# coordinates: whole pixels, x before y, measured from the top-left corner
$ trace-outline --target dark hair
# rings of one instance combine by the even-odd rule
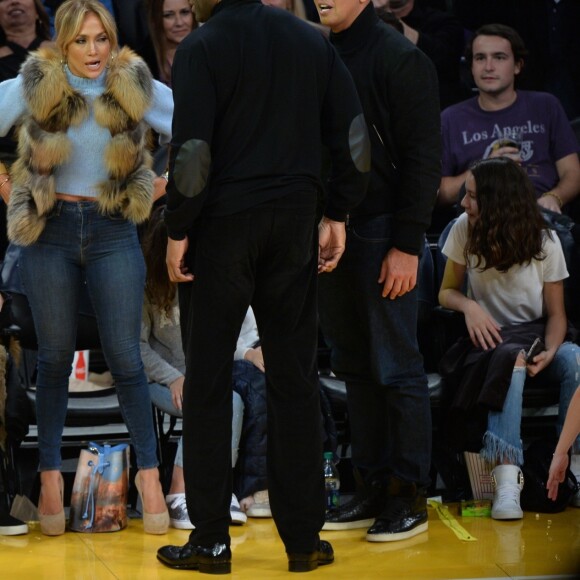
[[[142,243],[142,248],[146,266],[146,274],[145,293],[150,303],[166,313],[169,314],[174,302],[177,290],[177,285],[170,281],[166,264],[166,257],[168,234],[163,218],[163,207],[159,207],[153,211],[146,226]]]
[[[530,263],[532,259],[543,260],[545,256],[542,247],[543,238],[546,227],[537,202],[534,188],[525,171],[509,158],[492,158],[476,162],[470,169],[475,181],[479,217],[470,230],[467,244],[464,251],[465,258],[473,254],[476,258],[475,267],[484,270],[494,267],[501,272],[505,272],[515,265]]]
[[[524,60],[528,53],[523,40],[516,30],[506,25],[500,24],[486,24],[477,29],[466,47],[465,55],[467,63],[471,65],[473,58],[473,45],[476,38],[480,36],[497,36],[505,39],[509,41],[511,46],[515,62],[523,66]]]
[[[402,34],[404,34],[404,29],[402,23],[392,11],[383,6],[382,7],[376,8],[375,11],[377,15],[382,21],[396,29],[396,30]]]
[[[36,37],[42,40],[51,40],[49,17],[42,3],[42,0],[33,0],[37,15],[35,26],[35,31]],[[0,25],[0,47],[6,44],[6,34]]]

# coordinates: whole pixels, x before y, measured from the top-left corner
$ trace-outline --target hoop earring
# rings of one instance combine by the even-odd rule
[[[109,70],[114,63],[115,56],[111,56],[106,66],[104,67]]]

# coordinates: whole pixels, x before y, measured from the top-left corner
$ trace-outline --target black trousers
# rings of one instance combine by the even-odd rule
[[[216,542],[229,544],[230,504],[232,490],[231,441],[232,408],[231,401],[233,355],[242,322],[250,303],[255,313],[266,367],[268,427],[268,486],[272,514],[286,550],[292,552],[310,552],[316,549],[319,533],[324,521],[324,485],[322,471],[322,436],[316,360],[317,348],[317,246],[315,195],[288,196],[231,216],[202,218],[197,232],[193,266],[194,281],[191,285],[191,305],[187,314],[186,361],[187,365],[183,406],[183,433],[184,471],[188,512],[195,527],[190,536],[191,544],[210,545]]]

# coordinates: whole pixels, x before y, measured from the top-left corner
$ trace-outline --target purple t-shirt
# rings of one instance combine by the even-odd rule
[[[496,141],[509,136],[519,129],[523,133],[521,151],[522,165],[533,183],[538,195],[550,190],[556,185],[559,180],[555,162],[570,154],[578,152],[580,148],[572,129],[562,107],[556,97],[547,93],[517,90],[517,100],[507,108],[497,111],[484,111],[479,105],[476,97],[449,107],[442,112],[442,145],[443,151],[442,176],[456,176],[467,170],[474,161],[487,157]]]

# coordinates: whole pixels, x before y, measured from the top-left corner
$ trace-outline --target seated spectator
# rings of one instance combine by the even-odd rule
[[[558,485],[564,481],[566,472],[569,462],[571,470],[574,474],[577,480],[580,481],[580,447],[578,444],[578,437],[580,434],[580,386],[576,389],[569,406],[563,428],[553,456],[549,471],[549,476],[546,487],[548,490],[548,497],[555,501],[558,493]],[[572,504],[576,507],[580,507],[580,492],[577,492],[572,499]],[[568,459],[568,451],[572,448],[571,460]]]
[[[526,68],[520,80],[520,88],[550,92],[558,98],[570,120],[580,118],[580,36],[577,31],[580,20],[580,2],[576,0],[502,0],[453,0],[453,10],[466,29],[475,30],[485,24],[498,23],[510,26],[517,30],[522,37],[529,51],[529,55],[526,59]]]
[[[386,16],[382,10],[389,12],[399,21],[403,35],[424,52],[433,62],[436,68],[439,82],[440,105],[443,109],[468,97],[468,89],[462,85],[460,77],[460,66],[464,45],[464,30],[459,20],[450,13],[422,5],[415,0],[372,0],[381,19],[385,20]]]
[[[526,50],[520,35],[512,28],[499,24],[482,26],[475,34],[467,50],[467,56],[479,92],[478,96],[447,108],[442,114],[442,177],[438,201],[442,206],[456,203],[471,164],[478,159],[506,156],[521,164],[532,181],[539,205],[558,213],[579,194],[580,188],[580,164],[578,158],[579,145],[558,99],[547,93],[516,90],[515,82],[523,67]]]
[[[16,77],[29,52],[43,46],[50,44],[50,32],[47,14],[40,0],[21,0],[16,11],[10,2],[0,1],[0,82]],[[10,161],[15,158],[16,142],[11,135],[0,138],[0,161]]]
[[[146,4],[147,10],[147,19],[156,56],[158,69],[158,79],[171,87],[171,68],[175,51],[178,45],[197,25],[189,0],[148,0]]]
[[[0,2],[0,82],[16,77],[29,52],[50,43],[50,34],[48,18],[40,0],[22,0],[18,6],[19,10],[15,10],[10,2]],[[16,157],[16,140],[12,129],[8,134],[0,137],[0,183],[4,180],[10,166]],[[6,229],[6,205],[0,201],[0,261],[3,260],[8,244]]]
[[[478,161],[467,174],[465,195],[461,203],[465,211],[452,227],[443,249],[447,261],[439,296],[440,303],[446,307],[463,313],[469,337],[463,338],[442,358],[442,370],[454,367],[457,382],[451,417],[458,428],[454,433],[456,440],[466,438],[468,428],[483,431],[482,457],[496,465],[492,473],[495,483],[492,513],[494,519],[521,519],[520,493],[524,484],[520,466],[524,463],[520,429],[524,383],[534,376],[559,389],[559,426],[563,424],[566,411],[577,385],[580,368],[580,346],[566,341],[569,334],[563,296],[563,281],[568,275],[560,242],[546,227],[537,204],[532,183],[522,168],[511,159],[499,158]],[[538,336],[544,344],[539,353],[526,360],[524,355]],[[481,445],[481,433],[477,431],[473,440]],[[467,296],[462,290],[467,276]]]
[[[292,12],[296,16],[304,20],[307,20],[305,7],[303,0],[262,0],[262,3],[269,6],[273,6],[278,8]]]
[[[282,9],[290,12],[299,18],[306,21],[321,32],[324,36],[328,36],[329,32],[328,27],[321,25],[317,19],[314,21],[308,17],[305,0],[262,0],[262,4]],[[306,1],[311,2],[311,0]]]
[[[154,404],[165,412],[177,416],[181,416],[185,363],[185,358],[182,346],[179,308],[177,302],[177,285],[169,281],[165,260],[167,233],[162,218],[162,209],[158,208],[152,215],[145,232],[143,248],[147,269],[145,300],[141,333],[141,354],[150,385],[151,398]],[[232,453],[232,467],[236,466],[244,411],[243,396],[252,396],[248,410],[252,410],[256,397],[265,395],[265,381],[260,388],[253,379],[251,370],[236,367],[237,364],[245,363],[263,369],[263,360],[260,348],[249,348],[248,343],[257,341],[257,331],[253,313],[250,308],[241,331],[235,357],[242,359],[234,362],[234,386],[241,384],[243,393],[233,392]],[[172,526],[181,529],[192,529],[185,502],[185,492],[182,453],[182,443],[180,438],[177,450],[167,502]],[[236,495],[232,494],[230,511],[233,524],[245,524],[246,516],[241,510]],[[253,491],[265,490],[265,448],[264,444],[263,459],[259,464],[264,466],[262,476],[256,478],[263,486]],[[256,452],[247,448],[252,441],[251,437],[247,440],[246,449],[255,456]],[[245,469],[256,476],[258,467],[252,470]],[[250,428],[244,425],[245,433]]]

